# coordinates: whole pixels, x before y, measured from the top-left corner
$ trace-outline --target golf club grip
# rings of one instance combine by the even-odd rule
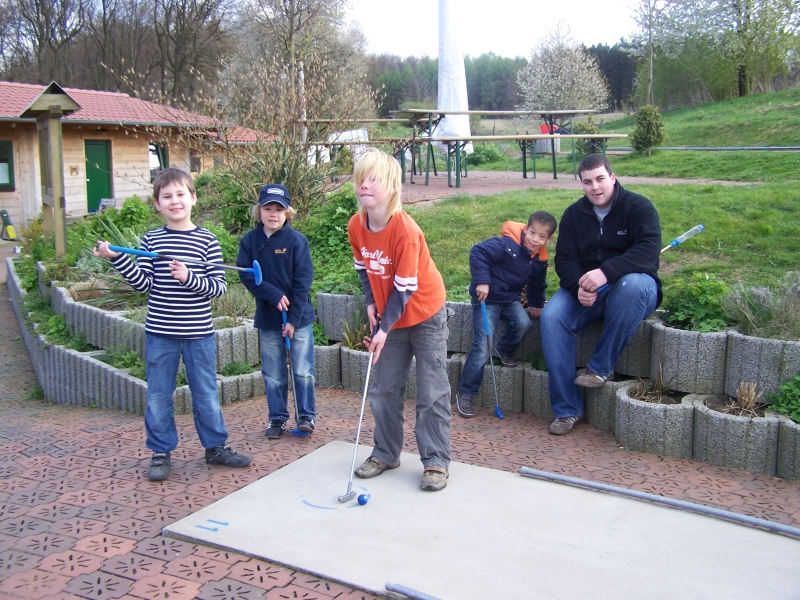
[[[485,302],[481,301],[481,309],[483,321],[484,329],[484,334],[488,336],[489,334],[489,326],[487,313],[486,309]]]
[[[122,247],[113,245],[109,245],[108,248],[112,251],[153,258],[157,258],[159,254],[152,252],[144,251],[142,250]]]
[[[670,241],[669,247],[673,247],[676,246],[704,230],[704,225],[699,224],[684,233],[680,236],[676,238],[671,242]]]
[[[287,313],[285,310],[281,310],[282,316],[282,320],[284,329],[284,331],[287,324]],[[291,349],[291,343],[290,339],[288,335],[284,335],[285,344],[287,349]]]

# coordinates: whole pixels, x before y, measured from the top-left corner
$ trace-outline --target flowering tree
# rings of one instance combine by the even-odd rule
[[[560,21],[538,47],[531,52],[528,65],[518,72],[517,79],[523,101],[519,107],[523,110],[560,110],[583,109],[604,109],[608,106],[609,88],[596,59],[575,42],[567,25]]]

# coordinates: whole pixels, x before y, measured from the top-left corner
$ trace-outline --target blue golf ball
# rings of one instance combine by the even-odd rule
[[[366,505],[369,500],[371,496],[368,494],[362,494],[358,496],[357,500],[359,505]]]

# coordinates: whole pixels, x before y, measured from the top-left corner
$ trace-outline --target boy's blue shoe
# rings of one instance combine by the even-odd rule
[[[271,440],[279,439],[282,435],[285,429],[285,422],[278,420],[272,420],[269,426],[266,430],[266,439]]]
[[[236,468],[241,468],[246,467],[251,463],[251,458],[245,455],[239,454],[226,444],[205,450],[205,459],[207,464],[216,464]]]
[[[308,417],[301,417],[298,424],[298,430],[303,432],[310,433],[314,432],[315,425],[314,421]]]
[[[148,472],[148,479],[151,481],[162,481],[167,479],[170,471],[171,462],[170,457],[170,452],[155,452],[152,457]]]

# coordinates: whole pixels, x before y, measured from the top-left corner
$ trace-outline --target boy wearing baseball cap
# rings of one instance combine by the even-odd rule
[[[237,262],[239,266],[252,265],[256,259],[262,267],[263,281],[256,286],[254,274],[242,272],[240,276],[242,283],[255,296],[257,303],[254,326],[259,329],[262,357],[261,362],[269,413],[269,425],[266,431],[267,440],[280,439],[289,418],[288,405],[288,375],[287,371],[285,337],[291,340],[291,356],[293,371],[293,388],[298,430],[307,433],[314,431],[316,417],[315,406],[315,362],[312,323],[315,319],[310,293],[313,276],[313,268],[308,239],[290,227],[296,212],[291,205],[290,191],[284,186],[276,183],[264,186],[260,192],[258,202],[253,208],[253,218],[261,222],[241,239]],[[283,312],[286,312],[286,325],[283,324]]]

